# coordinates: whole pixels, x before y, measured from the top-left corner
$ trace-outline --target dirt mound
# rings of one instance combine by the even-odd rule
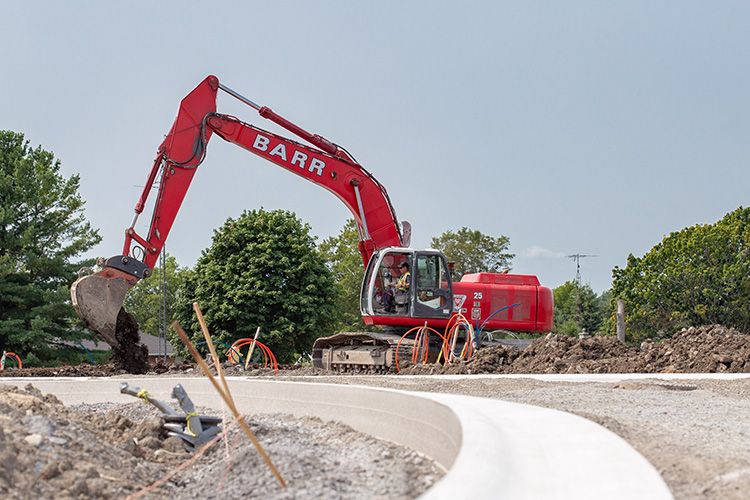
[[[161,429],[163,422],[155,416],[138,424],[116,413],[96,414],[72,411],[53,396],[45,395],[28,384],[24,390],[0,384],[0,492],[8,497],[75,498],[80,496],[103,498],[116,497],[133,490],[131,479],[154,480],[161,476],[162,466],[158,462],[174,461],[174,456],[184,457],[184,451],[173,447],[171,452],[158,452],[164,445],[175,446],[173,442],[167,443]]]
[[[519,374],[528,373],[681,373],[750,372],[750,336],[720,325],[701,326],[680,330],[671,338],[660,343],[646,341],[639,347],[630,347],[620,344],[615,337],[598,336],[580,339],[573,337],[550,335],[536,340],[521,352],[505,346],[481,348],[469,362],[440,366],[412,366],[401,371],[405,374],[474,374],[497,373]]]
[[[367,436],[339,423],[275,414],[250,417],[248,422],[290,485],[287,490],[282,490],[237,425],[232,426],[224,444],[214,446],[192,464],[185,464],[193,455],[186,453],[179,437],[165,437],[162,420],[152,406],[138,402],[127,404],[98,403],[65,407],[53,396],[43,394],[29,384],[23,389],[0,384],[0,498],[124,498],[139,491],[184,464],[185,468],[151,491],[147,498],[239,498],[261,496],[268,499],[311,498],[412,498],[420,495],[443,475],[432,461],[411,450]]]
[[[12,368],[4,371],[0,371],[0,377],[106,377],[127,374],[128,372],[113,363],[109,363],[97,365],[85,364],[71,366],[67,365],[58,367],[25,367],[21,369]],[[147,367],[146,375],[175,374],[188,374],[193,373],[197,374],[201,373],[199,368],[194,365],[186,363],[165,365],[161,363]]]
[[[635,349],[629,348],[620,343],[613,337],[590,337],[581,339],[564,336],[552,336],[535,341],[520,354],[511,365],[509,373],[613,373],[634,370],[627,365],[630,357],[635,354]]]
[[[734,329],[718,325],[699,326],[681,330],[669,339],[659,344],[649,341],[642,343],[638,358],[637,371],[666,373],[671,372],[730,372],[734,373],[750,372],[750,336]]]
[[[12,369],[0,371],[0,377],[105,377],[125,373],[123,370],[119,370],[112,364],[95,365],[85,364],[72,366],[50,367]]]

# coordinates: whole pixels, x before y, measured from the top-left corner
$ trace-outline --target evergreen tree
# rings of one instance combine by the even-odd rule
[[[74,260],[100,241],[100,236],[85,219],[83,212],[84,202],[79,194],[79,178],[76,174],[66,179],[60,172],[60,161],[50,152],[38,147],[33,149],[21,133],[0,130],[0,350],[11,349],[23,356],[31,352],[43,361],[53,356],[52,345],[56,339],[75,339],[87,334],[73,326],[78,323],[69,302],[69,288],[82,264]]]
[[[600,300],[590,286],[576,281],[569,281],[553,289],[555,307],[554,326],[555,332],[567,335],[576,335],[585,330],[589,333],[596,333],[601,327],[603,320]]]

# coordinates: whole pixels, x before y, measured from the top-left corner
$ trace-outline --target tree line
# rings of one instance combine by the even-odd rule
[[[353,219],[346,222],[339,234],[317,243],[308,226],[290,211],[257,209],[245,212],[216,230],[212,242],[192,268],[183,268],[169,255],[164,269],[156,268],[151,279],[142,280],[130,293],[125,304],[147,333],[157,333],[161,296],[160,281],[163,273],[168,284],[170,312],[200,341],[199,330],[192,315],[191,302],[199,301],[218,341],[228,343],[240,337],[251,337],[260,325],[264,341],[286,362],[309,350],[315,337],[338,331],[364,329],[359,312],[359,292],[364,270],[357,247],[358,233]],[[81,257],[101,241],[98,231],[85,219],[78,175],[65,177],[53,153],[32,145],[21,133],[0,130],[0,348],[24,353],[28,364],[58,362],[78,339],[92,337],[75,315],[69,301],[69,287],[80,269],[94,263]],[[612,288],[598,296],[588,285],[572,280],[555,288],[555,332],[572,335],[585,332],[614,334],[614,302],[618,299],[625,301],[628,330],[633,340],[666,337],[685,326],[719,322],[748,332],[750,322],[750,209],[740,207],[713,224],[695,225],[670,234],[640,258],[629,254],[624,267],[614,267]],[[465,227],[433,237],[431,246],[443,251],[454,264],[454,280],[466,273],[510,270],[514,256],[507,235],[490,235]]]

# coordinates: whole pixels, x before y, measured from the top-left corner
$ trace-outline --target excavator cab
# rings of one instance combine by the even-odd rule
[[[451,280],[445,256],[437,250],[418,251],[406,248],[390,247],[374,253],[367,268],[361,292],[361,311],[364,316],[381,316],[427,318],[446,318],[451,315],[453,302]]]

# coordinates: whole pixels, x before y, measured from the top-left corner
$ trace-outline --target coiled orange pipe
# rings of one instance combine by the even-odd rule
[[[278,364],[275,356],[271,350],[261,342],[251,338],[244,338],[238,340],[232,344],[227,354],[227,361],[234,365],[239,361],[240,353],[240,348],[247,346],[251,346],[254,344],[259,348],[263,354],[264,359],[264,363],[263,367],[266,368],[270,365],[273,369],[275,373],[278,373]]]

